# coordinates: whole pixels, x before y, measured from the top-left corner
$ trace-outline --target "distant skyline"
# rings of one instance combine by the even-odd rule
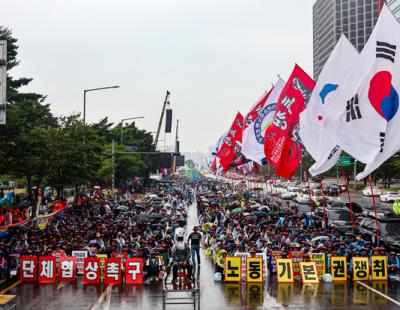
[[[33,82],[22,91],[35,91],[46,95],[53,112],[57,116],[83,111],[83,89],[106,86],[119,85],[119,89],[95,92],[87,94],[87,123],[96,122],[107,116],[113,122],[118,123],[123,118],[145,115],[145,119],[136,121],[137,127],[156,132],[163,100],[167,89],[171,92],[170,102],[174,113],[174,131],[176,117],[180,119],[179,135],[182,152],[206,151],[229,127],[238,110],[245,115],[255,102],[276,80],[277,74],[287,78],[296,62],[311,76],[313,55],[312,8],[314,0],[265,1],[215,0],[192,1],[174,0],[116,0],[112,1],[100,0],[12,0],[4,3],[0,14],[1,24],[12,29],[14,37],[18,38],[20,64],[10,73],[17,77],[33,77]],[[166,145],[171,145],[176,137],[174,132],[167,136]]]

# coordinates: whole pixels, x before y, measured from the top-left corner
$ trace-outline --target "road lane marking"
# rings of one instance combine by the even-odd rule
[[[358,283],[362,285],[372,291],[378,294],[392,302],[397,305],[400,306],[400,302],[386,295],[371,287],[362,282],[358,281],[355,281]]]
[[[1,291],[0,290],[0,295],[4,294],[6,293],[20,284],[21,282],[19,279],[18,281],[8,287]]]
[[[110,310],[111,302],[112,289],[111,289],[109,294],[107,294],[106,298],[105,296],[104,306],[103,310]]]
[[[113,285],[111,284],[107,286],[107,287],[99,297],[95,304],[91,307],[91,310],[95,310],[98,309],[101,304],[105,298],[111,294]]]

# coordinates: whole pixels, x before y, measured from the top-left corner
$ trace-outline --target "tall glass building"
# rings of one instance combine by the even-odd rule
[[[334,48],[342,33],[351,41],[358,51],[362,50],[370,35],[377,20],[379,13],[378,6],[382,0],[318,0],[314,3],[313,10],[313,64],[314,78],[316,81],[330,54]],[[400,2],[399,0],[393,2]]]

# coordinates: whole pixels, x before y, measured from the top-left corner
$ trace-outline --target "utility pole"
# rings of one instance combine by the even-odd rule
[[[177,119],[176,129],[175,146],[175,154],[173,156],[173,165],[172,169],[175,174],[176,171],[176,165],[177,155],[176,155],[179,151],[178,133],[179,121],[179,119]]]
[[[179,151],[179,147],[178,143],[179,145],[178,136],[178,131],[179,123],[179,119],[177,119],[176,130],[175,146],[175,152],[178,153]]]
[[[115,196],[115,164],[115,142],[113,138],[112,143],[112,194],[114,198]]]
[[[156,135],[155,138],[155,146],[157,149],[157,145],[160,133],[161,128],[164,115],[166,106],[169,101],[168,101],[170,94],[171,93],[167,90],[165,98],[163,105],[162,111],[159,122]]]

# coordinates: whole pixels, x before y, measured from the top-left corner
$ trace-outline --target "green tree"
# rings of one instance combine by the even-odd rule
[[[193,160],[189,159],[185,161],[185,165],[190,169],[194,169],[195,167],[195,162],[194,164]]]
[[[3,160],[0,163],[0,174],[6,173],[18,178],[24,178],[27,180],[29,196],[32,200],[31,189],[34,181],[39,186],[47,170],[45,153],[46,143],[42,134],[45,129],[56,126],[56,120],[51,113],[49,104],[45,104],[45,96],[34,93],[21,93],[18,88],[29,84],[32,78],[23,78],[15,79],[7,73],[7,124],[0,127],[0,140],[2,143],[0,150],[0,156]],[[18,51],[17,40],[13,38],[11,30],[5,27],[0,27],[0,40],[6,40],[8,44],[7,55],[7,72],[19,64],[17,59]]]
[[[59,126],[48,131],[49,148],[50,152],[49,157],[49,182],[55,186],[59,194],[62,194],[65,186],[70,185],[74,186],[77,192],[82,185],[88,185],[96,182],[98,171],[101,167],[103,151],[104,140],[96,134],[95,130],[81,121],[79,113],[71,116],[61,118]]]

